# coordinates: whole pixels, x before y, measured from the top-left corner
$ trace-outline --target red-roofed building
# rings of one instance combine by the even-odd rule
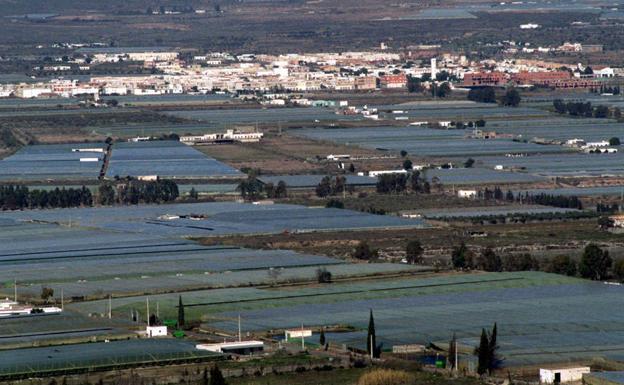
[[[530,72],[525,71],[512,75],[511,80],[515,83],[519,85],[542,85],[549,86],[555,83],[572,79],[572,77],[570,73],[566,71],[552,71]]]
[[[500,72],[479,72],[477,73],[465,73],[463,81],[463,86],[468,87],[481,87],[490,86],[494,87],[499,86],[504,86],[507,82],[507,74]]]
[[[396,75],[385,75],[380,77],[380,84],[381,88],[392,89],[401,88],[405,88],[407,85],[407,79],[405,74],[398,74]]]

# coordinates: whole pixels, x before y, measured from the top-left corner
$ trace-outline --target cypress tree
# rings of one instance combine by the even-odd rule
[[[225,385],[227,384],[224,378],[222,373],[216,364],[210,371],[210,380],[209,384],[212,385]]]
[[[478,365],[477,372],[479,375],[483,375],[487,373],[489,368],[490,361],[489,357],[490,347],[489,340],[485,329],[482,329],[479,346],[475,352],[478,357]]]
[[[326,339],[324,331],[324,328],[322,328],[320,332],[319,340],[319,344],[323,346],[326,344]]]
[[[497,324],[495,323],[493,327],[492,332],[490,337],[488,353],[489,359],[488,372],[490,373],[499,366],[500,361],[498,356],[497,351],[499,347],[497,344]]]
[[[451,369],[455,368],[457,363],[456,362],[455,358],[457,350],[457,340],[456,335],[454,332],[452,338],[449,342],[448,354],[448,358],[447,360]]]
[[[184,307],[181,296],[179,296],[178,315],[178,327],[180,328],[184,326],[185,324],[185,316]]]
[[[370,315],[369,319],[367,339],[366,343],[368,356],[371,356],[371,353],[374,358],[378,358],[379,354],[376,348],[376,336],[374,320],[373,313],[372,309],[370,309]]]

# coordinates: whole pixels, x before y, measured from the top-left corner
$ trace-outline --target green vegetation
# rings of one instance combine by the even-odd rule
[[[418,264],[423,262],[423,256],[424,250],[421,244],[418,240],[412,240],[407,243],[406,249],[406,259],[408,263],[413,264]]]
[[[181,296],[179,296],[178,307],[177,324],[179,328],[181,328],[185,326],[185,310],[183,302]]]
[[[365,260],[369,260],[377,258],[378,254],[378,250],[373,250],[366,241],[361,241],[356,247],[351,256],[355,259]]]
[[[471,89],[468,93],[467,98],[472,101],[483,103],[496,103],[496,95],[495,91],[493,87],[486,87],[482,88]]]
[[[317,279],[318,283],[331,283],[332,281],[332,273],[325,268],[318,268],[316,272]]]
[[[247,179],[240,182],[236,189],[240,192],[242,198],[249,201],[257,200],[260,198],[265,186],[257,179],[254,173],[251,173]],[[276,191],[272,190],[272,194]]]
[[[264,185],[263,189],[266,194],[267,198],[272,199],[286,198],[288,195],[286,182],[280,180],[276,186],[272,183],[268,183]]]
[[[478,357],[478,362],[477,373],[481,375],[490,374],[499,367],[502,362],[498,354],[499,347],[497,341],[497,325],[495,322],[491,333],[486,332],[486,330],[482,329],[479,346],[475,348],[474,354]]]
[[[216,364],[211,368],[210,373],[210,380],[208,384],[211,385],[227,385],[227,383],[221,371],[218,366]]]
[[[346,178],[343,176],[337,176],[333,179],[329,176],[325,176],[317,186],[315,190],[318,197],[324,197],[336,195],[344,192],[348,187],[346,184]]]
[[[594,243],[591,243],[585,247],[578,269],[579,273],[581,277],[594,280],[601,280],[607,278],[609,269],[613,263],[608,251],[603,250]]]
[[[592,106],[591,102],[565,102],[559,98],[553,101],[554,111],[560,114],[566,114],[574,117],[599,118],[610,118],[619,119],[621,116],[621,110],[617,107],[612,109],[604,105]]]
[[[516,107],[520,105],[521,99],[520,93],[514,88],[509,88],[501,98],[500,100],[500,104],[504,106],[512,107]]]
[[[66,189],[57,187],[53,190],[41,190],[37,189],[31,190],[25,186],[17,186],[10,185],[6,186],[0,186],[0,210],[12,210],[30,208],[28,209],[62,208],[88,206],[93,206],[93,197],[91,191],[83,185],[80,189],[70,188]]]
[[[370,310],[369,321],[367,331],[367,340],[366,338],[367,353],[370,357],[379,358],[381,353],[381,346],[378,346],[376,342],[376,336],[375,325],[374,321],[373,310]]]
[[[98,192],[98,203],[102,205],[123,204],[156,203],[163,203],[175,201],[179,196],[178,186],[174,181],[170,180],[159,179],[155,181],[144,181],[128,177],[124,179],[117,179],[114,181],[105,181],[100,184]]]
[[[420,172],[416,171],[406,174],[383,174],[378,176],[378,180],[376,186],[376,191],[380,194],[393,194],[409,191],[416,193],[422,193],[429,194],[431,191],[430,183],[420,176]],[[411,169],[411,161],[407,160],[404,163],[404,169]]]

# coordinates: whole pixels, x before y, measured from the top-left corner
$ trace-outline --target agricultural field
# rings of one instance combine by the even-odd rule
[[[418,210],[423,217],[431,219],[458,218],[470,218],[494,216],[509,216],[521,214],[532,215],[538,214],[575,213],[580,213],[580,210],[554,207],[550,207],[534,205],[525,205],[519,206],[510,205],[506,206],[496,206],[478,207],[460,208],[440,209]]]
[[[175,134],[179,135],[217,133],[224,131],[220,128],[206,123],[179,123],[175,124],[154,122],[153,123],[121,124],[111,124],[104,127],[98,126],[88,126],[83,129],[84,132],[96,132],[106,136],[121,138],[129,138],[151,136],[158,137],[164,134]]]
[[[392,345],[436,343],[444,347],[452,334],[456,333],[465,352],[472,351],[482,328],[489,328],[497,321],[504,366],[535,364],[547,358],[548,362],[564,362],[599,357],[619,359],[624,353],[624,325],[613,310],[624,290],[619,286],[536,272],[518,273],[483,273],[438,275],[434,277],[411,277],[292,287],[222,289],[182,294],[188,318],[204,320],[205,327],[221,329],[235,335],[238,326],[234,321],[239,313],[243,321],[243,331],[263,334],[270,330],[276,333],[284,329],[300,327],[301,323],[313,328],[340,326],[345,332],[326,333],[329,342],[365,348],[369,309],[374,311],[378,342],[383,342],[384,349],[391,349]],[[159,302],[164,317],[176,317],[177,294],[151,297]],[[133,308],[141,309],[142,297],[115,299],[114,311],[121,315]],[[73,304],[82,312],[91,311],[98,303]]]
[[[67,310],[61,313],[39,314],[24,316],[2,317],[3,332],[0,338],[0,351],[4,350],[37,346],[58,345],[66,343],[74,343],[133,338],[134,334],[127,330],[127,325],[122,322],[102,318],[98,319],[91,318],[86,315]]]
[[[40,347],[25,349],[0,351],[0,376],[47,372],[93,368],[114,368],[124,365],[183,361],[194,359],[218,359],[220,355],[210,352],[197,350],[193,343],[171,339],[134,339],[125,341],[114,341],[106,343],[74,344],[52,347]]]
[[[357,283],[317,288],[272,290],[268,292],[249,293],[239,298],[251,298],[252,302],[219,304],[211,304],[212,300],[196,305],[215,318],[232,316],[240,312],[247,330],[262,331],[297,327],[303,320],[309,326],[349,325],[356,330],[350,333],[329,333],[328,340],[364,348],[369,308],[374,310],[378,342],[382,340],[385,349],[399,344],[435,342],[443,345],[454,332],[468,351],[477,344],[477,338],[482,328],[489,328],[494,322],[498,322],[501,353],[505,360],[504,365],[528,364],[537,363],[548,356],[548,361],[568,361],[590,357],[620,357],[623,353],[623,324],[612,310],[622,293],[622,287],[539,273],[505,273],[501,274],[480,274],[367,283]],[[209,322],[213,327],[234,330],[234,323],[227,321]]]
[[[546,146],[530,143],[517,142],[510,139],[468,139],[463,137],[471,131],[467,130],[440,130],[410,126],[404,127],[371,128],[367,127],[338,129],[305,129],[294,131],[298,135],[318,140],[331,141],[350,146],[358,146],[397,153],[403,150],[418,157],[450,157],[489,155],[502,155],[510,153],[561,153],[569,150],[560,146]]]
[[[326,175],[307,175],[284,175],[262,176],[258,179],[265,184],[270,183],[277,185],[281,180],[286,184],[288,188],[315,188]],[[345,175],[345,183],[350,186],[366,186],[370,187],[375,185],[377,182],[377,178],[365,176],[351,175]]]
[[[7,181],[86,180],[97,180],[102,166],[105,147],[104,143],[78,143],[76,144],[48,145],[37,145],[25,147],[10,157],[0,161],[0,180]],[[89,152],[84,149],[96,149],[97,151]],[[77,152],[72,149],[82,149],[83,151]]]
[[[616,137],[620,137],[624,138],[624,127],[622,124],[610,119],[595,119],[591,118],[579,119],[572,119],[563,117],[546,119],[518,120],[495,121],[488,123],[486,129],[495,131],[504,134],[512,134],[516,136],[520,136],[524,139],[529,140],[536,138],[564,141],[577,138],[590,142],[607,141],[611,138]]]
[[[338,230],[353,230],[379,228],[425,228],[427,224],[420,220],[370,214],[340,209],[312,208],[294,205],[275,204],[271,205],[260,205],[230,202],[216,203],[206,203],[159,205],[143,205],[123,207],[106,207],[13,212],[7,212],[3,217],[23,221],[36,221],[66,225],[93,227],[111,231],[120,231],[129,233],[179,237],[186,236],[194,236],[199,237],[240,234],[266,234],[286,232],[290,233]]]
[[[486,184],[490,185],[495,184],[528,184],[542,182],[546,180],[545,178],[527,173],[520,172],[500,171],[489,168],[473,168],[436,169],[421,173],[430,181],[434,178],[438,178],[439,182],[445,185],[482,185]]]
[[[265,108],[243,109],[212,109],[187,111],[183,110],[177,111],[173,110],[163,112],[169,115],[180,118],[199,121],[222,128],[226,128],[236,124],[243,124],[252,125],[259,123],[276,125],[289,123],[290,124],[306,124],[326,122],[335,122],[360,120],[361,117],[345,115],[338,115],[333,109],[317,107],[297,107],[293,108]]]
[[[582,197],[589,196],[621,196],[624,190],[623,186],[616,185],[614,186],[580,187],[565,187],[549,189],[532,189],[516,190],[514,193],[518,194],[523,193],[528,193],[533,195],[546,194],[550,194],[564,196],[578,196]]]
[[[18,278],[18,288],[21,296],[37,299],[43,287],[53,288],[55,294],[53,299],[59,303],[62,292],[68,297],[95,297],[110,293],[115,295],[176,290],[188,290],[194,288],[223,287],[253,284],[271,284],[280,282],[313,280],[318,267],[330,267],[337,278],[387,272],[415,271],[419,269],[403,265],[384,265],[350,264],[320,255],[302,254],[286,250],[253,250],[230,246],[204,246],[192,241],[146,235],[64,227],[52,224],[4,223],[0,230],[0,239],[5,246],[0,256],[0,280],[4,285],[0,292],[10,296],[13,292],[13,280]],[[84,246],[84,238],[93,240],[88,246]]]
[[[106,175],[110,178],[117,176],[137,176],[155,175],[166,178],[239,178],[244,175],[237,170],[205,155],[193,148],[177,141],[151,141],[147,142],[125,142],[113,144],[113,150]]]
[[[348,147],[327,141],[323,142],[289,134],[279,134],[267,133],[261,143],[254,143],[198,146],[197,149],[212,157],[239,169],[247,168],[260,170],[262,175],[307,174],[326,174],[338,171],[337,163],[330,163],[319,161],[331,154],[350,154],[353,158],[364,159],[378,158],[381,154],[376,151],[367,149]],[[379,162],[377,159],[372,162]]]
[[[465,100],[451,101],[437,100],[435,101],[425,101],[411,102],[389,105],[374,105],[369,107],[378,109],[380,118],[391,120],[396,120],[396,118],[407,118],[411,121],[463,121],[483,119],[487,121],[502,119],[525,118],[523,119],[545,117],[552,115],[548,111],[541,109],[526,107],[502,107],[485,103],[477,103]]]
[[[169,94],[165,95],[144,95],[140,96],[124,95],[107,96],[103,97],[103,101],[115,100],[120,104],[124,106],[140,107],[147,106],[153,107],[156,106],[179,105],[192,106],[213,105],[223,105],[233,100],[230,96],[225,94],[201,94],[197,95],[191,94]]]
[[[490,167],[501,165],[507,168],[520,168],[529,173],[549,177],[595,177],[624,176],[624,153],[619,152],[614,154],[589,154],[583,153],[559,154],[532,154],[520,157],[489,156],[476,158],[477,162]]]

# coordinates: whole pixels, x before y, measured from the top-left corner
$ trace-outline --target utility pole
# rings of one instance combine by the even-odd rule
[[[64,295],[63,288],[61,288],[61,309],[63,312],[64,308]]]
[[[456,338],[454,342],[455,363],[455,371],[457,374],[458,370],[458,352],[457,347],[458,349],[458,342]]]
[[[149,328],[150,324],[150,320],[149,305],[149,297],[146,297],[146,319],[147,325]]]
[[[305,351],[305,340],[304,335],[303,322],[301,325],[301,339],[302,347],[302,351]]]
[[[112,319],[112,294],[109,294],[109,305],[108,318],[111,319]]]
[[[17,281],[15,277],[14,280],[14,302],[17,302]]]
[[[241,317],[239,312],[238,319],[238,338],[239,342],[242,342],[241,323]]]
[[[160,318],[159,315],[159,302],[156,302],[156,317],[159,318]]]

